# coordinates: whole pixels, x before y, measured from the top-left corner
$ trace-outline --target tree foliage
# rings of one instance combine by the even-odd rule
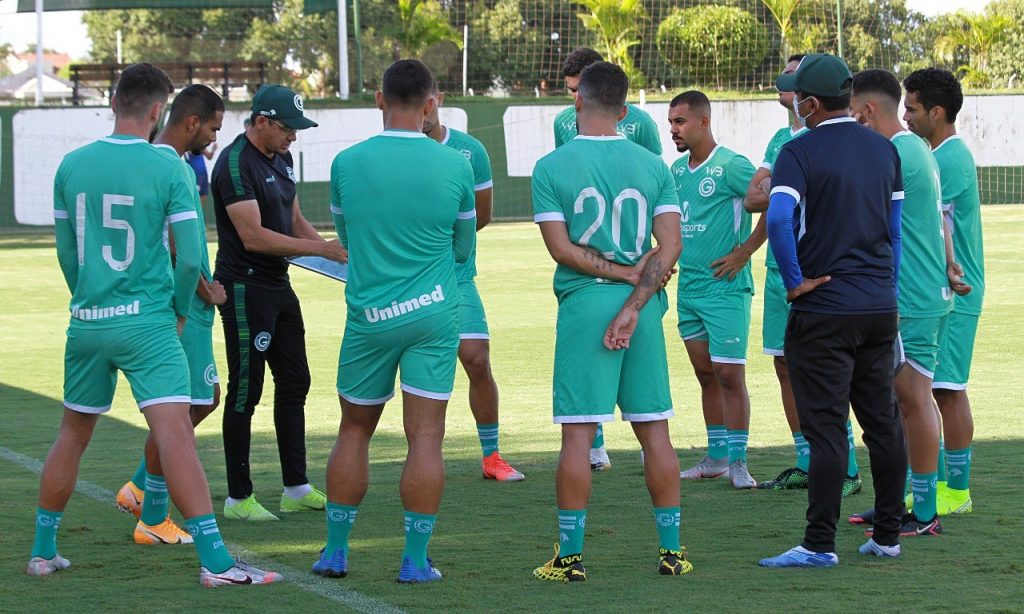
[[[643,73],[636,67],[630,52],[631,48],[640,44],[640,24],[645,15],[644,7],[641,0],[575,0],[576,3],[586,8],[588,12],[580,12],[578,16],[583,26],[597,37],[597,49],[608,61],[618,65],[624,70],[634,86],[641,85],[644,80]]]
[[[761,64],[768,50],[768,31],[751,13],[737,7],[715,6],[699,6],[675,11],[662,21],[657,30],[658,49],[668,62],[678,67],[686,78],[701,85],[714,85],[719,87],[734,82]]]

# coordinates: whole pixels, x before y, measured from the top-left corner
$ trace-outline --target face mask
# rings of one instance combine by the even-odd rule
[[[799,104],[805,101],[810,99],[812,97],[808,97],[802,100],[798,100],[797,96],[794,94],[792,106],[799,123],[806,128],[806,119],[812,115],[813,115],[813,112],[809,113],[805,116],[801,115],[799,111]]]

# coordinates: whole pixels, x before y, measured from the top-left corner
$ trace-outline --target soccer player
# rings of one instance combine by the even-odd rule
[[[434,114],[436,84],[429,70],[418,60],[399,60],[386,69],[375,101],[383,114],[384,132],[337,154],[331,168],[332,213],[340,239],[352,253],[346,289],[347,319],[339,359],[337,384],[342,414],[339,435],[327,465],[327,542],[312,572],[329,577],[344,577],[348,569],[349,535],[369,483],[368,447],[387,401],[393,397],[396,372],[400,372],[404,426],[409,447],[399,487],[405,514],[405,547],[397,581],[417,584],[443,578],[426,554],[444,487],[443,440],[446,408],[453,386],[459,342],[459,287],[454,265],[470,258],[476,235],[474,176],[470,163],[462,154],[427,137],[423,130],[424,118]]]
[[[791,305],[785,340],[787,365],[803,433],[811,447],[805,536],[801,544],[779,555],[759,561],[763,567],[834,567],[839,561],[834,545],[847,461],[847,419],[852,404],[870,454],[875,493],[876,523],[873,537],[860,547],[860,553],[886,557],[898,556],[903,485],[906,460],[902,426],[893,400],[894,344],[897,334],[897,280],[900,264],[900,220],[903,191],[899,154],[889,140],[859,125],[849,114],[852,75],[842,59],[826,53],[805,56],[794,73],[780,75],[775,82],[779,90],[794,92],[793,111],[810,132],[784,145],[774,165],[767,223],[771,248],[776,256]]]
[[[492,373],[489,351],[489,333],[484,307],[474,280],[476,273],[475,246],[466,262],[457,264],[456,271],[461,299],[459,310],[459,359],[469,379],[469,394],[470,408],[475,419],[483,456],[482,469],[484,478],[500,481],[522,481],[526,476],[506,462],[499,452],[499,436],[498,389]],[[444,99],[444,93],[435,92],[438,103],[424,121],[423,130],[432,139],[457,151],[469,160],[473,169],[477,233],[491,221],[493,185],[489,156],[482,143],[470,135],[443,125],[439,118],[438,109]]]
[[[756,484],[747,469],[746,454],[751,406],[744,378],[753,286],[749,257],[765,239],[751,235],[751,217],[741,204],[756,170],[746,158],[718,144],[712,134],[710,101],[703,93],[693,90],[681,93],[671,101],[668,117],[673,140],[682,156],[671,167],[682,208],[681,234],[686,247],[680,256],[677,300],[678,330],[701,388],[703,413],[708,435],[707,455],[696,465],[680,474],[683,479],[728,477],[735,489],[755,488]]]
[[[348,255],[337,240],[324,240],[302,214],[298,200],[290,146],[297,138],[297,132],[318,125],[304,115],[302,97],[280,84],[262,87],[253,98],[250,125],[223,151],[214,168],[212,182],[219,245],[214,277],[223,284],[228,298],[220,307],[228,359],[228,387],[223,415],[223,435],[229,496],[223,505],[225,518],[253,521],[278,520],[254,498],[249,461],[252,416],[262,396],[266,365],[270,366],[275,385],[274,420],[284,487],[280,501],[280,511],[285,513],[324,509],[326,495],[309,484],[306,469],[304,406],[310,382],[301,309],[288,277],[288,256],[313,255],[344,262]]]
[[[583,544],[591,482],[588,453],[598,423],[613,420],[616,405],[631,425],[645,453],[644,475],[652,499],[659,542],[659,574],[680,575],[692,569],[680,544],[678,460],[670,440],[667,419],[673,415],[662,321],[668,302],[662,288],[680,251],[679,208],[671,176],[663,160],[617,134],[616,123],[624,117],[628,80],[621,68],[601,61],[582,70],[575,106],[581,134],[537,163],[532,178],[533,211],[548,251],[557,264],[553,282],[558,305],[553,386],[553,422],[561,425],[562,443],[556,478],[559,536],[553,560],[533,571],[536,578],[561,582],[584,581]],[[651,235],[659,244],[652,250]]]
[[[784,470],[775,478],[758,484],[758,488],[777,490],[806,488],[810,454],[810,448],[801,431],[784,354],[784,336],[789,307],[778,266],[769,245],[765,258],[766,272],[764,290],[764,305],[762,327],[763,353],[773,357],[774,368],[779,382],[784,413],[793,437],[795,448],[795,465]],[[807,128],[798,121],[792,109],[793,92],[778,91],[779,103],[788,111],[790,125],[778,130],[769,142],[762,162],[748,187],[744,205],[749,213],[767,211],[773,165],[782,146],[806,132]],[[847,476],[843,484],[843,497],[861,492],[862,487],[855,452],[852,422],[847,421],[848,453]],[[789,57],[782,74],[789,74],[795,71],[804,54],[796,54]],[[759,235],[764,232],[767,216],[762,214],[755,227],[754,234]]]
[[[180,340],[189,364],[191,394],[190,417],[193,427],[197,425],[219,405],[220,392],[213,352],[212,328],[214,317],[214,305],[223,303],[226,297],[222,285],[212,280],[207,249],[204,217],[198,191],[193,199],[200,235],[200,278]],[[203,85],[189,85],[175,96],[167,124],[154,141],[157,147],[179,159],[185,152],[205,149],[215,138],[222,124],[224,109],[223,101],[212,89]],[[191,536],[178,528],[168,515],[168,500],[165,479],[148,472],[145,455],[134,476],[119,491],[116,497],[116,507],[139,518],[134,535],[135,542],[142,544],[167,543],[191,543]],[[156,454],[155,444],[151,435],[146,444],[149,455]],[[172,260],[176,252],[173,241],[170,245]],[[194,175],[193,167],[186,165],[190,177]]]
[[[931,68],[912,72],[903,82],[906,92],[904,119],[911,131],[929,142],[940,171],[942,204],[945,222],[952,237],[954,252],[962,267],[964,282],[973,286],[970,294],[954,297],[953,308],[940,335],[940,347],[932,389],[941,414],[945,446],[945,467],[940,463],[938,514],[970,513],[973,505],[969,489],[973,421],[967,388],[978,322],[982,309],[985,286],[982,224],[976,169],[973,156],[957,133],[955,121],[963,102],[961,86],[953,74],[944,70]],[[944,469],[949,481],[943,486]]]
[[[115,122],[113,135],[69,153],[60,164],[54,183],[54,210],[59,264],[72,295],[65,356],[64,411],[60,431],[42,469],[34,545],[27,570],[30,576],[48,575],[71,566],[56,550],[56,532],[77,478],[79,464],[100,415],[111,408],[118,370],[124,374],[152,433],[158,454],[149,460],[152,474],[166,475],[168,488],[195,542],[201,564],[200,583],[208,587],[271,583],[282,578],[232,559],[217,528],[205,475],[197,454],[189,412],[190,391],[188,365],[178,334],[188,315],[200,272],[199,230],[194,202],[197,188],[181,162],[156,149],[145,140],[160,119],[173,86],[165,74],[150,64],[137,64],[124,69],[112,100]],[[167,226],[177,240],[177,257],[174,269],[163,237]]]
[[[965,293],[970,290],[955,273],[947,276],[947,270],[955,269],[951,241],[947,241],[941,210],[939,169],[928,147],[923,140],[905,129],[899,120],[899,106],[902,93],[899,81],[886,70],[861,71],[854,76],[850,111],[858,121],[892,141],[900,155],[904,190],[901,224],[902,252],[898,297],[901,356],[902,367],[896,373],[894,387],[908,442],[912,509],[902,520],[901,536],[938,535],[943,531],[936,512],[937,474],[940,427],[931,394],[931,387],[939,349],[939,333],[951,308],[954,292]],[[871,512],[852,516],[851,521],[871,522]]]
[[[647,149],[659,157],[662,153],[662,146],[657,125],[647,112],[627,102],[627,113],[616,125],[617,133]],[[567,90],[574,100],[577,96],[581,71],[590,65],[604,60],[601,54],[590,48],[580,47],[570,52],[563,64],[563,74]],[[554,122],[554,131],[556,148],[573,140],[578,132],[575,106],[570,106],[559,113]],[[611,465],[604,442],[603,429],[599,423],[590,454],[592,471],[601,471],[610,469]]]

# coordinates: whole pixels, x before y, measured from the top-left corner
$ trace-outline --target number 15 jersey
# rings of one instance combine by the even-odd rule
[[[661,158],[621,136],[598,137],[581,135],[539,160],[532,175],[532,197],[535,222],[562,221],[566,224],[570,240],[577,245],[595,250],[608,260],[623,265],[633,265],[652,248],[651,236],[654,217],[664,213],[679,213],[678,199],[671,173]],[[611,283],[559,264],[554,275],[554,291],[560,303],[571,291],[598,283]]]

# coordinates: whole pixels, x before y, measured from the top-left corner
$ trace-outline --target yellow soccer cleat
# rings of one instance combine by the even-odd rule
[[[582,554],[576,554],[564,557],[559,557],[559,544],[554,544],[554,557],[544,565],[535,569],[533,573],[534,577],[543,580],[559,582],[579,582],[586,581],[586,571],[582,561]]]
[[[133,514],[138,519],[141,515],[144,496],[144,491],[138,488],[129,480],[119,491],[116,496],[115,503],[117,509],[125,513]]]
[[[135,544],[193,544],[193,537],[187,532],[177,526],[175,522],[168,516],[162,523],[152,526],[144,524],[141,520],[137,523],[133,536]]]
[[[679,550],[670,550],[663,548],[659,548],[659,553],[658,574],[665,575],[676,576],[686,574],[693,570],[693,565],[686,558],[686,548],[681,546]]]

